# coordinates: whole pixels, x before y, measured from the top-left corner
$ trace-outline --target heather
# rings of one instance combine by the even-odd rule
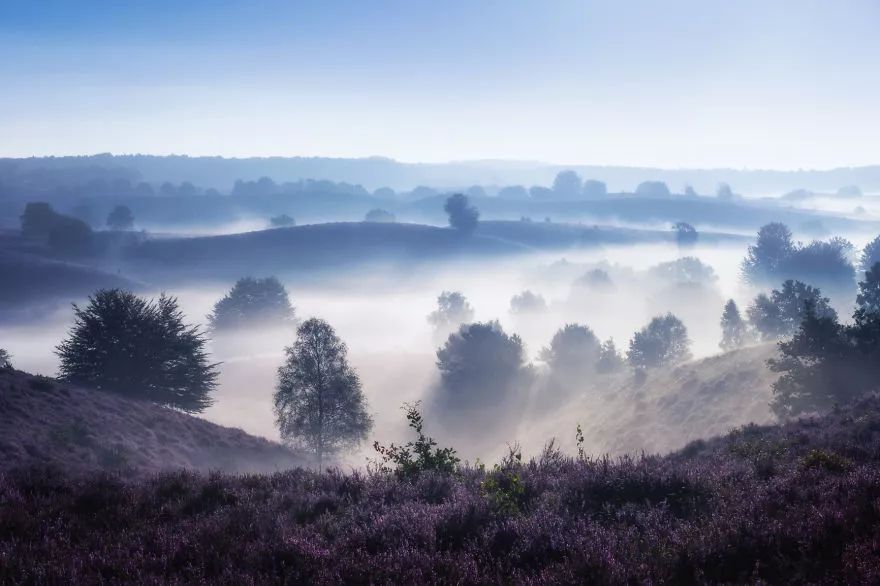
[[[75,477],[45,468],[18,469],[0,474],[0,576],[2,582],[138,582],[285,583],[584,583],[680,583],[765,582],[870,583],[880,579],[876,545],[880,539],[880,399],[871,396],[845,409],[776,426],[746,426],[720,438],[698,441],[669,456],[634,456],[615,459],[565,455],[549,447],[533,459],[522,458],[516,449],[494,466],[465,465],[450,473],[428,469],[313,472],[300,468],[268,475],[234,475],[169,472],[136,481],[114,473]]]

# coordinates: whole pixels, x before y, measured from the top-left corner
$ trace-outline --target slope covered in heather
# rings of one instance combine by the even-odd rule
[[[453,474],[424,471],[405,478],[386,471],[372,474],[293,470],[266,476],[209,476],[180,472],[139,481],[108,474],[80,480],[34,469],[0,473],[0,580],[7,582],[115,582],[137,575],[140,582],[307,583],[694,583],[876,583],[880,577],[876,546],[880,533],[880,399],[870,398],[846,410],[776,426],[746,426],[720,438],[695,442],[672,456],[605,459],[565,456],[552,449],[529,463],[511,457],[492,469],[466,467]]]
[[[44,465],[60,467],[74,474],[108,470],[145,474],[171,469],[211,470],[215,469],[233,472],[265,472],[288,468],[304,463],[302,459],[279,444],[247,434],[241,430],[223,427],[183,413],[149,403],[124,398],[109,393],[74,387],[43,377],[36,377],[20,372],[0,371],[0,471],[26,465]]]

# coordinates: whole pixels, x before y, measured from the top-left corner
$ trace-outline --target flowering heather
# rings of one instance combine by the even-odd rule
[[[423,472],[413,475],[328,471],[322,474],[299,469],[268,475],[207,475],[182,471],[136,480],[106,473],[71,478],[47,469],[20,469],[0,474],[0,579],[3,583],[190,582],[227,583],[646,583],[790,582],[877,583],[880,577],[880,400],[871,397],[844,411],[772,427],[747,426],[721,438],[695,442],[671,456],[610,459],[571,458],[549,448],[540,458],[525,462],[512,456],[491,469],[465,467],[454,473]]]

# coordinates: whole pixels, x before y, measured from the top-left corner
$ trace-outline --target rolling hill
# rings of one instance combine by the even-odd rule
[[[247,434],[241,430],[223,427],[199,418],[150,403],[132,400],[108,393],[80,388],[22,372],[0,371],[0,471],[24,465],[52,466],[64,469],[68,473],[88,473],[103,470],[140,474],[183,468],[191,470],[223,470],[229,472],[267,472],[302,465],[305,459],[274,442]]]

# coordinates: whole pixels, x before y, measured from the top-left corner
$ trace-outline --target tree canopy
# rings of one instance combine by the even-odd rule
[[[465,195],[458,193],[448,197],[444,206],[444,210],[448,214],[450,226],[459,231],[465,234],[471,234],[476,230],[479,219],[479,213],[477,209],[470,204],[468,199]]]
[[[785,281],[779,289],[774,289],[769,296],[765,294],[759,294],[747,311],[749,322],[763,340],[773,340],[793,335],[797,330],[805,315],[808,303],[819,317],[837,317],[834,309],[829,304],[831,300],[821,295],[821,290],[801,282],[789,279]]]
[[[295,310],[283,285],[275,276],[263,278],[244,277],[238,280],[227,295],[215,304],[212,313],[208,315],[209,326],[212,331],[217,331],[241,327],[271,324],[277,325],[295,323]]]
[[[157,403],[193,413],[202,411],[213,403],[210,396],[216,385],[216,365],[208,362],[204,336],[197,326],[186,325],[175,298],[163,295],[157,300],[147,300],[127,291],[114,289],[96,291],[85,308],[73,305],[75,317],[69,336],[55,350],[60,358],[59,374],[62,380]]]
[[[635,333],[630,342],[627,358],[630,364],[637,368],[652,368],[680,363],[690,359],[690,342],[686,326],[674,315],[668,312],[666,315],[653,318],[650,323],[641,330]]]
[[[396,218],[394,214],[386,210],[379,208],[375,208],[370,210],[369,210],[365,216],[365,221],[375,223],[392,223],[396,221]]]
[[[128,230],[132,228],[134,224],[134,215],[129,207],[124,205],[116,205],[107,216],[106,225],[113,230]]]
[[[428,322],[437,329],[455,328],[464,323],[469,322],[473,319],[474,311],[464,295],[460,292],[456,291],[444,291],[437,297],[437,302],[438,308],[427,316]]]
[[[576,324],[567,324],[555,333],[548,347],[544,348],[541,353],[541,359],[546,362],[553,372],[560,374],[582,374],[594,370],[602,348],[600,341],[591,329],[587,326]]]
[[[722,338],[719,345],[721,349],[727,351],[742,347],[746,342],[748,334],[748,327],[739,310],[734,300],[730,299],[725,305],[721,320]]]

